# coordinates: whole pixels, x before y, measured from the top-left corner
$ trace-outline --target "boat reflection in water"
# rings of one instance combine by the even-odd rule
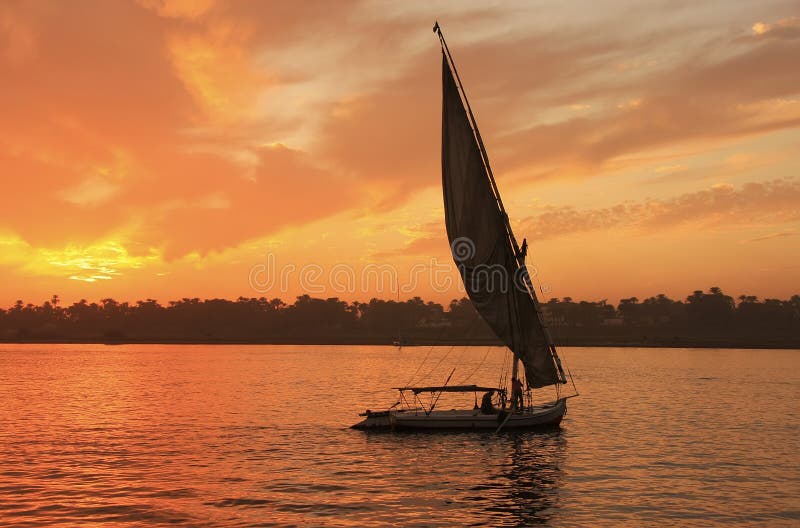
[[[508,432],[500,434],[481,432],[468,433],[450,432],[361,433],[364,465],[356,464],[367,479],[363,482],[361,491],[371,498],[373,520],[381,516],[381,512],[392,512],[393,520],[402,525],[449,526],[527,526],[551,523],[559,516],[562,477],[567,451],[567,432],[559,428],[543,431]]]
[[[496,524],[511,526],[526,526],[549,523],[553,518],[559,506],[559,487],[562,476],[561,467],[565,457],[566,447],[566,439],[564,433],[558,429],[549,432],[537,433],[510,433],[500,438],[497,442],[505,442],[509,450],[509,455],[496,467],[497,471],[489,475],[486,483],[474,487],[470,490],[477,493],[467,499],[485,502],[483,510],[497,520]]]

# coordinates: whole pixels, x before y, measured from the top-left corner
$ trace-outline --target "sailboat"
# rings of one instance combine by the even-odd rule
[[[439,38],[442,50],[442,180],[446,229],[452,254],[471,302],[480,315],[513,355],[512,379],[517,388],[509,397],[505,386],[449,385],[453,372],[442,385],[396,387],[400,394],[398,402],[387,410],[375,411],[368,410],[360,414],[364,419],[351,427],[358,429],[427,430],[484,430],[525,429],[559,425],[567,410],[567,399],[578,394],[571,376],[573,392],[567,395],[562,389],[569,381],[542,314],[535,290],[525,264],[527,244],[519,245],[509,222],[489,161],[481,135],[446,41],[437,21],[433,29]],[[440,396],[446,393],[473,393],[475,405],[461,409],[436,409]],[[555,389],[554,399],[535,405],[532,390]],[[484,394],[483,405],[477,406],[479,392]]]

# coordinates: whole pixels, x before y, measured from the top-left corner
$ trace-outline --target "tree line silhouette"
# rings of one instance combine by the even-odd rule
[[[278,299],[240,297],[236,300],[186,298],[163,305],[152,299],[130,303],[109,298],[90,303],[84,300],[65,307],[56,295],[40,305],[26,304],[20,300],[7,310],[0,309],[0,340],[8,342],[44,341],[121,343],[126,342],[342,343],[461,344],[496,344],[496,338],[466,298],[451,301],[447,307],[415,297],[406,301],[372,299],[368,302],[346,302],[334,297],[323,299],[302,295],[289,305]],[[662,294],[639,301],[636,297],[621,299],[617,307],[605,301],[592,302],[553,298],[541,305],[544,318],[558,345],[592,345],[800,347],[800,295],[794,295],[789,300],[763,299],[742,294],[736,300],[715,287],[705,292],[696,290],[683,301],[673,300]]]

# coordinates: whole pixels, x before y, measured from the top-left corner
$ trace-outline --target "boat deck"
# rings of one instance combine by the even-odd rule
[[[554,426],[558,425],[566,412],[566,400],[560,400],[550,405],[538,406],[520,413],[514,413],[510,416],[506,413],[486,414],[474,409],[464,409],[434,410],[427,414],[420,410],[404,411],[400,410],[369,414],[363,421],[353,427],[359,429],[423,430],[495,430],[502,424],[504,429],[525,429],[546,426]]]

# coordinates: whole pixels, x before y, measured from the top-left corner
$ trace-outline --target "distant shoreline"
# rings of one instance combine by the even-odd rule
[[[333,346],[395,346],[392,340],[380,339],[317,339],[296,340],[282,339],[260,340],[245,339],[239,340],[230,339],[146,338],[137,339],[63,338],[46,338],[28,338],[0,339],[0,344],[88,344],[121,345],[150,344],[157,345],[310,345]],[[686,348],[709,349],[721,348],[732,349],[800,349],[800,341],[732,341],[709,339],[692,339],[615,340],[600,340],[572,339],[562,342],[556,342],[557,347],[638,348]],[[421,339],[402,343],[401,347],[440,346],[504,346],[500,342],[492,340],[443,340]]]
[[[276,299],[241,297],[235,300],[186,298],[163,305],[152,299],[131,303],[105,299],[93,304],[83,300],[66,307],[60,306],[61,299],[55,296],[41,305],[25,304],[21,299],[7,310],[0,309],[0,343],[191,344],[346,345],[393,345],[397,339],[404,346],[474,346],[503,345],[491,325],[484,320],[468,298],[454,299],[446,306],[416,297],[403,301],[372,299],[368,302],[347,302],[335,297],[323,299],[302,294],[291,305]],[[554,298],[541,305],[540,324],[548,328],[556,346],[691,348],[800,349],[800,293],[785,300],[740,296],[738,302],[713,286],[707,294],[697,289],[683,301],[675,301],[662,294],[639,301],[636,297],[621,299],[618,308],[604,301],[590,302]]]

